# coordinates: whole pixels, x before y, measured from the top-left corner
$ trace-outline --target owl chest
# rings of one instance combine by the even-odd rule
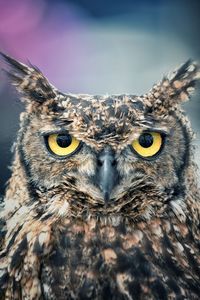
[[[142,228],[142,225],[134,229],[126,228],[121,225],[117,227],[110,226],[94,227],[74,225],[65,230],[57,232],[57,241],[52,248],[50,255],[43,260],[41,271],[42,290],[45,299],[141,299],[169,299],[175,299],[176,295],[194,295],[194,299],[200,291],[199,280],[199,275],[194,271],[190,261],[182,246],[171,232],[166,233],[166,227],[161,226],[158,222],[147,228]],[[197,266],[200,261],[196,261]],[[190,289],[193,285],[193,291]]]

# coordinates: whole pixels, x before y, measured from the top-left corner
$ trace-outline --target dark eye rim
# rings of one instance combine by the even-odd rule
[[[145,133],[156,132],[160,134],[162,138],[162,144],[158,152],[153,155],[154,156],[145,157],[139,154],[132,146],[133,145],[129,145],[129,147],[134,154],[140,158],[142,158],[144,160],[151,161],[155,159],[159,156],[160,156],[160,155],[164,148],[166,141],[166,134],[162,132],[153,130],[151,131],[149,130],[145,131],[147,130],[143,131],[141,135]]]
[[[83,142],[82,141],[78,141],[80,142],[78,146],[74,151],[67,155],[61,156],[58,155],[53,152],[50,148],[48,142],[48,137],[53,134],[61,134],[61,132],[54,132],[44,135],[43,136],[45,145],[48,152],[51,156],[57,159],[61,160],[65,160],[65,159],[70,157],[74,155],[75,154],[80,151],[83,145]],[[66,134],[67,136],[67,134],[71,136],[68,132],[62,132],[62,134]]]

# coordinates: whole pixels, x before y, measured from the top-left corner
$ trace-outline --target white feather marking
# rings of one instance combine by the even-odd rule
[[[170,202],[170,207],[171,205],[172,210],[176,216],[181,222],[185,222],[186,220],[186,216],[184,212],[185,204],[183,199],[177,199],[179,200],[175,200]]]

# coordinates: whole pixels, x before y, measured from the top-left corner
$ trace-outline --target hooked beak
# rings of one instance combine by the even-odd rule
[[[114,153],[110,148],[106,148],[99,154],[97,164],[96,182],[97,186],[99,187],[103,194],[103,197],[106,204],[110,199],[111,193],[114,187],[118,184],[119,180],[119,175],[117,169],[117,165]]]

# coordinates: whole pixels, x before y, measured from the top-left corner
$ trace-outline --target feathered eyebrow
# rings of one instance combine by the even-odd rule
[[[166,126],[168,125],[162,124],[158,124],[160,123],[154,124],[156,123],[149,124],[145,124],[145,122],[143,122],[140,124],[138,123],[137,125],[133,126],[133,131],[134,133],[134,128],[138,129],[139,135],[146,132],[156,132],[161,134],[165,136],[170,136],[171,134],[171,129]]]
[[[60,128],[56,129],[57,128],[50,130],[43,130],[38,133],[39,136],[45,136],[53,134],[63,134],[61,133],[66,134],[70,132],[65,128],[62,128],[58,129]]]
[[[165,135],[168,136],[171,134],[170,129],[166,127],[148,127],[144,129],[143,132],[148,132],[146,131],[150,132],[149,131],[153,132],[157,132]]]
[[[141,121],[140,119],[138,122],[138,126],[141,127],[141,128],[143,132],[148,131],[152,131],[162,133],[166,135],[170,135],[170,130],[171,132],[170,126],[166,122],[155,120],[150,116],[145,116],[143,120]]]
[[[73,120],[67,120],[56,118],[52,120],[54,121],[52,122],[56,125],[54,126],[59,126],[59,127],[71,125],[69,124],[73,123]]]
[[[58,122],[60,121],[58,119],[56,123],[55,120],[52,120],[52,123],[44,126],[42,127],[41,128],[38,132],[39,137],[40,136],[43,136],[51,134],[60,133],[68,133],[69,131],[66,127],[72,123],[74,121]]]

